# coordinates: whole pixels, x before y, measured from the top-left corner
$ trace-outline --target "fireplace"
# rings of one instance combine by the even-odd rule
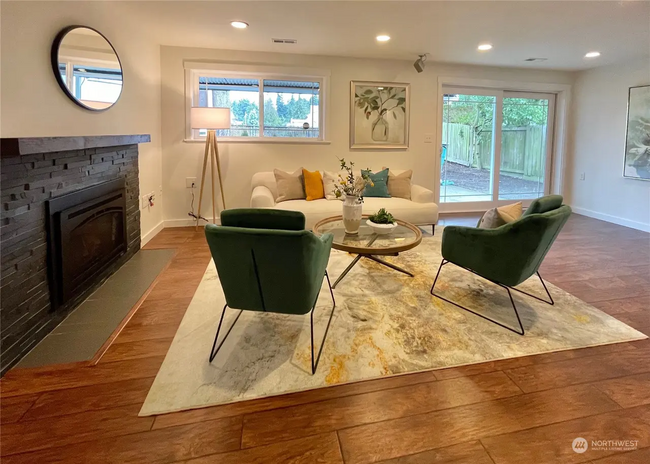
[[[53,199],[47,202],[48,222],[48,266],[50,274],[52,308],[56,309],[84,291],[89,282],[93,282],[108,266],[127,250],[126,229],[126,195],[124,178],[82,189]]]
[[[140,249],[140,218],[138,153],[140,144],[150,142],[150,136],[144,134],[65,137],[0,138],[1,200],[3,212],[0,222],[0,284],[2,295],[0,302],[1,335],[0,346],[0,376],[16,363],[83,301]]]

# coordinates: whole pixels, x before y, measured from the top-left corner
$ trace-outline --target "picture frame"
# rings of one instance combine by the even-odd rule
[[[351,81],[350,96],[350,149],[408,149],[409,145],[410,103],[410,84],[406,83],[378,82],[370,81]]]
[[[628,97],[623,174],[624,178],[647,181],[650,181],[650,85],[643,85],[629,88]]]

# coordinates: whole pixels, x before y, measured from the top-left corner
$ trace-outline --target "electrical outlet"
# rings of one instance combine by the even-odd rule
[[[580,175],[580,180],[583,181],[585,180],[585,174],[583,171]]]
[[[196,177],[187,177],[186,180],[186,188],[196,188],[197,186],[196,179],[197,181]]]
[[[425,134],[424,137],[424,143],[433,143],[434,139],[434,135],[432,134]]]
[[[141,196],[141,209],[144,210],[148,208],[149,206],[149,195],[147,194]]]

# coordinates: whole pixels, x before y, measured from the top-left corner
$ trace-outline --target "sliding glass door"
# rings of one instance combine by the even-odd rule
[[[525,93],[479,89],[444,87],[443,103],[440,190],[439,197],[442,211],[465,211],[485,209],[497,205],[521,200],[526,203],[547,193],[549,189],[554,94]]]

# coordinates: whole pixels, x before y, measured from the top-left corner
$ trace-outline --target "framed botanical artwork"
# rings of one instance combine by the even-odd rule
[[[625,152],[624,177],[650,181],[650,85],[630,87],[628,97],[628,107]]]
[[[410,84],[400,83],[351,81],[350,122],[350,147],[360,149],[407,149],[409,144]]]

